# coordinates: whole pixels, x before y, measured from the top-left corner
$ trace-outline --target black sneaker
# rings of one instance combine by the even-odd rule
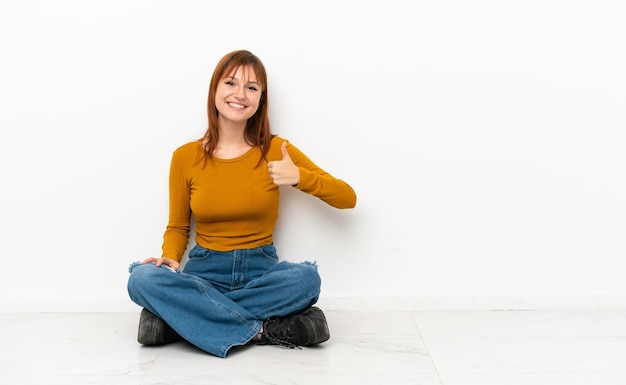
[[[259,345],[280,345],[292,348],[300,346],[312,346],[327,341],[330,337],[328,326],[324,313],[318,307],[310,307],[305,310],[294,315],[283,317],[272,317],[264,321],[262,330],[259,341]]]
[[[141,311],[137,338],[138,342],[144,345],[162,345],[182,340],[182,338],[167,324],[161,319],[143,307],[142,311]]]

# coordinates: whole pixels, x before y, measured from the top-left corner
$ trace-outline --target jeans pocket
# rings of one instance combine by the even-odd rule
[[[273,244],[269,244],[269,245],[260,246],[258,249],[261,255],[271,260],[276,262],[278,261],[278,257],[276,251],[276,250]]]
[[[196,245],[189,251],[188,256],[189,260],[198,260],[207,259],[211,256],[212,252],[212,250]]]

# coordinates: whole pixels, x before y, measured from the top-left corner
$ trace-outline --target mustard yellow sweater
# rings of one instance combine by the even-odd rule
[[[177,148],[172,156],[169,181],[170,197],[169,218],[162,247],[163,256],[180,262],[188,244],[192,215],[195,223],[196,243],[202,247],[222,251],[257,247],[272,243],[275,224],[278,218],[279,202],[279,187],[274,184],[268,172],[266,160],[256,167],[260,157],[260,150],[256,147],[239,157],[232,159],[215,159],[204,162],[201,141],[194,141]],[[288,142],[287,149],[292,161],[300,168],[300,183],[294,187],[319,198],[330,205],[339,208],[353,208],[356,204],[356,194],[347,183],[334,177],[317,166],[298,149]],[[274,136],[267,157],[267,161],[282,160],[281,145],[286,139]]]

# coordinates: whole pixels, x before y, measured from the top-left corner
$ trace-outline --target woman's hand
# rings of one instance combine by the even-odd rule
[[[272,161],[268,162],[268,172],[275,185],[297,185],[300,181],[300,170],[291,159],[286,148],[287,142],[283,142],[281,149],[282,149],[283,160],[277,161]]]
[[[157,267],[159,267],[164,264],[169,267],[176,271],[180,268],[180,264],[176,261],[172,259],[168,258],[157,258],[151,257],[141,261],[141,264],[145,264],[155,262]]]

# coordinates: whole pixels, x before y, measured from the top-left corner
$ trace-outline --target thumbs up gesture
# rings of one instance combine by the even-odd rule
[[[287,143],[283,142],[281,147],[282,153],[282,160],[268,162],[268,172],[275,185],[297,185],[300,180],[300,170],[291,159],[287,151]]]

